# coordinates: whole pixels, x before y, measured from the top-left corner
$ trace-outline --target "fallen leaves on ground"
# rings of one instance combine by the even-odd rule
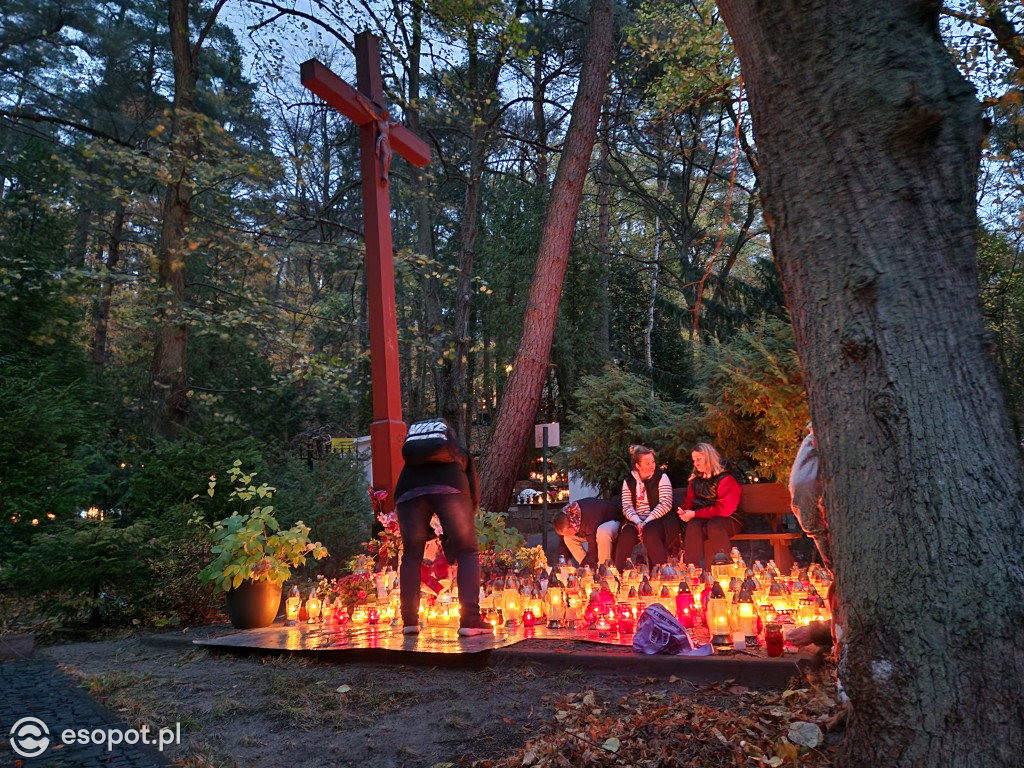
[[[756,692],[726,682],[696,689],[687,682],[674,677],[666,690],[637,690],[615,702],[600,702],[592,690],[574,694],[555,701],[555,717],[522,751],[506,759],[486,762],[490,768],[555,768],[697,766],[704,768],[747,768],[752,766],[818,768],[830,767],[835,746],[825,744],[825,733],[843,720],[833,687],[810,685],[779,692]],[[474,768],[485,768],[478,761]]]

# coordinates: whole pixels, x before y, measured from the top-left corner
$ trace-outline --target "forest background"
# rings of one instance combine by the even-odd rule
[[[94,2],[43,3],[3,0],[0,41],[0,549],[5,582],[56,599],[48,608],[61,618],[162,623],[193,619],[211,604],[194,576],[208,559],[208,524],[230,512],[223,497],[193,499],[239,458],[277,488],[282,523],[303,519],[335,556],[319,568],[339,569],[370,535],[371,509],[360,461],[324,450],[323,438],[366,435],[371,417],[357,128],[300,88],[297,63],[314,56],[353,82],[352,39],[363,28],[379,35],[391,112],[432,145],[432,163],[419,172],[396,158],[391,179],[403,408],[407,420],[443,413],[486,461],[490,430],[515,358],[545,215],[581,69],[589,8],[584,3],[352,3]],[[626,473],[626,445],[646,441],[682,482],[693,441],[708,437],[749,473],[783,479],[808,421],[800,368],[759,202],[758,168],[737,61],[713,3],[650,2],[616,5],[617,47],[566,274],[538,421],[563,424],[563,460],[607,492]],[[945,41],[985,102],[990,125],[980,182],[978,233],[982,304],[1018,437],[1024,415],[1024,284],[1021,270],[1017,68],[1024,59],[1013,47],[994,45],[999,17],[1013,30],[1021,8],[1007,6],[1000,17],[964,2],[944,16]]]

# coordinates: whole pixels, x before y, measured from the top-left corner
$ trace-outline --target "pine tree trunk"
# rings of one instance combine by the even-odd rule
[[[610,354],[611,339],[610,330],[609,272],[610,264],[610,219],[609,190],[610,182],[608,124],[609,116],[606,111],[598,145],[599,149],[596,179],[597,183],[598,230],[597,242],[600,260],[600,280],[598,320],[596,331],[597,350],[606,359]]]
[[[975,247],[975,188],[983,123],[971,87],[960,77],[937,35],[939,4],[722,0],[719,4],[742,62],[760,160],[764,208],[793,321],[821,457],[844,644],[838,672],[853,709],[838,766],[1019,766],[1024,750],[1024,701],[1018,693],[1024,676],[1024,469],[996,378],[979,307]]]
[[[125,205],[122,201],[117,206],[111,225],[105,262],[105,278],[98,287],[98,297],[94,308],[93,325],[94,330],[93,343],[93,363],[97,373],[103,373],[109,361],[108,337],[109,333],[109,322],[114,284],[113,274],[120,260],[120,247],[125,221]]]
[[[158,307],[157,341],[153,360],[151,421],[155,431],[165,437],[176,437],[179,428],[187,423],[189,414],[186,362],[188,335],[188,326],[184,318],[187,237],[191,216],[191,195],[189,161],[195,139],[195,124],[194,120],[196,75],[190,39],[187,0],[169,0],[169,23],[175,87],[171,124],[172,147],[180,165],[180,170],[165,191],[160,238],[157,249],[159,264],[159,283],[162,293]]]
[[[613,51],[613,3],[609,0],[593,0],[582,72],[562,155],[558,167],[542,233],[537,263],[528,298],[522,333],[511,375],[502,398],[481,471],[482,506],[489,511],[503,512],[507,509],[518,468],[532,430],[546,376],[565,274],[583,187],[588,172]]]

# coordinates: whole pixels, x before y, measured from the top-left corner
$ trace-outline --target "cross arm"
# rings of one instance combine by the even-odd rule
[[[387,112],[354,88],[316,59],[310,59],[299,66],[302,85],[361,127],[374,120],[387,120]],[[430,146],[401,123],[388,124],[388,135],[390,143],[399,154],[415,166],[422,167],[430,162]]]

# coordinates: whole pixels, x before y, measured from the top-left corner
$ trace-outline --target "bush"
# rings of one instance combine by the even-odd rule
[[[150,528],[143,522],[121,528],[110,521],[80,520],[63,524],[37,536],[17,553],[4,573],[3,584],[20,594],[38,596],[46,610],[66,623],[76,623],[88,620],[92,624],[121,624],[135,618],[139,599],[151,592],[156,580],[150,565],[159,552],[158,542],[152,538]]]
[[[317,563],[309,562],[304,572],[308,577],[317,572],[333,577],[350,558],[361,551],[361,543],[370,539],[373,513],[367,490],[367,481],[362,461],[351,454],[330,454],[312,462],[294,458],[273,469],[277,493],[278,517],[283,527],[288,527],[300,519],[311,527],[313,537],[323,543],[331,554],[327,560]]]
[[[702,385],[693,392],[702,406],[701,426],[711,442],[727,457],[749,472],[754,471],[763,478],[786,481],[810,416],[791,325],[773,318],[760,323],[752,330],[740,332],[726,344],[715,345],[706,352],[699,369]]]
[[[620,491],[623,479],[629,471],[629,445],[638,443],[645,444],[655,450],[660,464],[667,464],[674,483],[680,483],[688,474],[689,449],[696,436],[696,418],[681,406],[651,395],[649,383],[634,375],[610,367],[603,374],[584,377],[574,395],[577,408],[569,415],[573,427],[562,436],[563,449],[555,456],[559,463],[578,472],[586,483],[599,487],[603,496],[610,498]]]

